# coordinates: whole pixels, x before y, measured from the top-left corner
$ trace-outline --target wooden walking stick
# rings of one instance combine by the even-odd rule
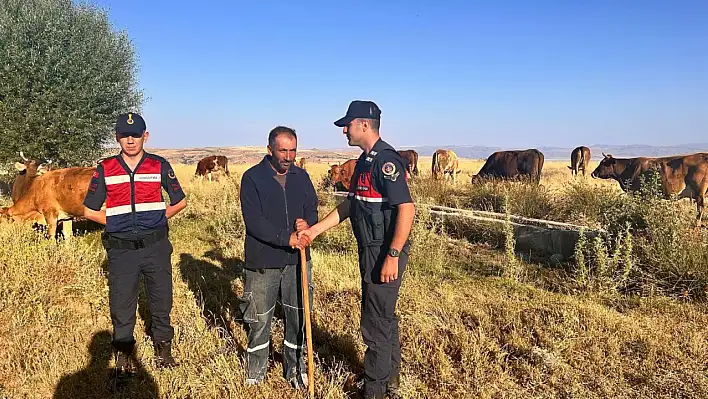
[[[314,398],[314,365],[312,344],[311,325],[309,303],[309,283],[308,279],[306,255],[305,248],[300,249],[302,291],[303,296],[305,321],[305,329],[307,346],[308,362],[308,389],[310,398]]]

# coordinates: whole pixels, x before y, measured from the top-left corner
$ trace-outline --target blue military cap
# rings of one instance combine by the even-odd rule
[[[349,124],[353,119],[362,118],[380,120],[381,110],[373,101],[353,100],[350,104],[345,116],[334,122],[335,125],[339,127],[343,127]]]
[[[121,134],[127,135],[131,133],[136,134],[143,134],[146,130],[146,124],[142,116],[136,113],[125,113],[118,116],[115,126],[116,133]]]

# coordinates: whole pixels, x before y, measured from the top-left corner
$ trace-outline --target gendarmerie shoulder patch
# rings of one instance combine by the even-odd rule
[[[382,167],[382,172],[387,176],[391,176],[396,172],[396,168],[394,164],[391,162],[386,162]]]
[[[395,164],[391,162],[386,162],[382,167],[383,178],[388,179],[394,182],[395,182],[400,174],[400,172],[397,172],[396,169]]]

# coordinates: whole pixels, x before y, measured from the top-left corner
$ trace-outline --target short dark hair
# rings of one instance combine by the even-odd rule
[[[364,121],[368,121],[369,124],[374,131],[379,132],[380,124],[380,120],[378,119],[361,118],[363,122]]]
[[[278,136],[282,134],[287,134],[296,139],[297,141],[297,135],[295,130],[291,128],[284,126],[277,126],[270,131],[268,139],[268,143],[271,148],[275,147],[275,141]]]

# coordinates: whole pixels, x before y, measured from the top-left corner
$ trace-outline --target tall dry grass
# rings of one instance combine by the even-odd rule
[[[489,244],[450,240],[450,229],[420,207],[412,233],[413,246],[398,305],[403,355],[402,386],[405,397],[414,398],[572,398],[663,398],[708,396],[708,318],[704,303],[639,291],[631,294],[586,290],[571,294],[548,290],[540,280],[505,277],[507,255]],[[109,394],[110,330],[104,253],[95,231],[81,236],[69,244],[44,241],[26,225],[0,224],[0,274],[0,394],[9,397],[51,397],[58,391],[69,397],[254,398],[305,397],[288,386],[281,376],[282,322],[274,323],[274,359],[263,387],[244,386],[243,352],[247,342],[237,307],[242,289],[243,225],[238,204],[238,180],[248,164],[233,167],[234,179],[210,183],[192,180],[193,165],[175,165],[189,199],[189,208],[172,220],[175,346],[174,353],[181,365],[173,370],[155,370],[151,341],[145,334],[148,317],[142,293],[136,331],[142,373],[126,393]],[[489,187],[475,188],[462,181],[454,188],[422,179],[411,184],[416,200],[442,203],[446,199],[479,193],[479,198],[495,199],[498,193],[508,194],[510,210],[602,225],[635,220],[633,248],[639,256],[637,271],[651,264],[684,276],[687,270],[700,274],[703,235],[689,235],[683,223],[691,216],[683,204],[643,201],[618,194],[611,184],[588,181],[577,183],[557,171],[566,166],[548,163],[540,195],[520,186],[491,183]],[[313,323],[318,398],[345,398],[347,378],[362,369],[363,347],[358,326],[361,293],[356,250],[348,221],[320,237],[313,248],[315,299]],[[321,179],[328,166],[311,164],[312,181]],[[322,194],[321,218],[338,200]],[[537,265],[518,259],[519,272],[530,274]],[[615,212],[606,211],[609,197]],[[611,259],[613,247],[606,244]]]

